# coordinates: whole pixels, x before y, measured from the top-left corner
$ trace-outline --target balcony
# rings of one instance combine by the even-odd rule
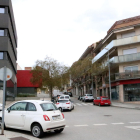
[[[127,71],[129,72],[117,73],[113,74],[110,76],[111,82],[122,80],[135,79],[139,79],[140,77],[140,71]],[[109,77],[106,77],[105,80],[107,84],[109,80]]]
[[[124,38],[116,40],[112,40],[106,47],[107,48],[110,50],[114,47],[126,45],[130,44],[139,43],[140,41],[140,35],[136,35],[138,36],[127,37],[129,38]],[[104,55],[109,51],[104,48],[103,50],[92,59],[92,64],[104,56]]]
[[[116,56],[110,59],[110,62],[113,63],[122,63],[127,62],[136,61],[140,60],[140,52],[138,53],[136,53],[124,55]]]

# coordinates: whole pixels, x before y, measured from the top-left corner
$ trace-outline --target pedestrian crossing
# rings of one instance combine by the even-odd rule
[[[76,106],[93,106],[93,104],[91,103],[73,103],[75,107]]]

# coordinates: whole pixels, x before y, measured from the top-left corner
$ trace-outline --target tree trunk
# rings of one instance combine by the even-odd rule
[[[53,90],[52,92],[52,86],[50,86],[50,96],[52,101],[52,96],[53,92],[52,94]]]

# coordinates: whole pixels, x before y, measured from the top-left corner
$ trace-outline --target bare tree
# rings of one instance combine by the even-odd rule
[[[66,66],[61,64],[62,63],[57,62],[57,60],[54,60],[54,59],[47,56],[46,57],[44,61],[40,60],[37,60],[35,66],[31,72],[32,74],[31,82],[34,84],[38,84],[40,88],[47,87],[49,89],[51,98],[52,98],[52,96],[53,88],[56,87],[59,89],[61,88],[62,84],[66,84],[68,80],[69,76],[69,67]]]

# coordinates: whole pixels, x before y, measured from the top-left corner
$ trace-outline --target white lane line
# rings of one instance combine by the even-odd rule
[[[125,124],[121,122],[119,123],[112,123],[110,124],[116,125],[121,124]]]
[[[86,105],[88,104],[82,103],[80,104]]]
[[[140,122],[128,122],[131,123],[140,123]]]
[[[86,125],[73,125],[76,127],[87,126],[89,125],[84,124]]]
[[[106,124],[94,124],[93,125],[97,126],[104,125],[108,125]]]
[[[77,103],[76,102],[77,105],[82,106],[81,104]]]
[[[66,126],[64,127],[68,127],[70,126]]]

